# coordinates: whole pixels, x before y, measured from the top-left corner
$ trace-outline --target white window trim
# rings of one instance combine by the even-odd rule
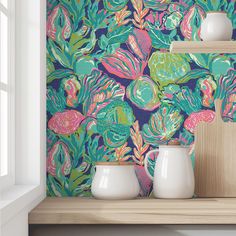
[[[0,176],[0,187],[1,185],[0,191],[1,191],[14,185],[15,181],[15,174],[14,176],[15,168],[15,130],[15,0],[8,0],[8,10],[0,3],[0,9],[8,18],[8,39],[9,37],[8,46],[8,84],[6,85],[0,82],[0,86],[8,93],[9,108],[8,115],[9,119],[8,128],[9,135],[8,136],[8,166],[7,175]]]
[[[15,110],[15,137],[16,141],[15,150],[16,155],[14,172],[15,178],[15,183],[10,188],[3,191],[0,197],[0,235],[5,236],[12,236],[12,233],[7,234],[10,225],[14,226],[14,221],[23,211],[26,218],[25,223],[27,219],[28,212],[40,202],[46,195],[46,0],[16,0],[15,10],[16,14],[15,27],[16,31],[15,50],[15,72],[16,76],[15,87]],[[15,229],[16,235],[25,236],[29,225],[25,224],[19,226],[20,228]]]

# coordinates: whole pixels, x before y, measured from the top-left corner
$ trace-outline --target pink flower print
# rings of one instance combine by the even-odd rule
[[[59,112],[55,113],[51,119],[49,120],[48,125],[49,129],[53,130],[55,133],[65,135],[69,135],[74,133],[79,127],[81,123],[85,118],[81,113],[75,110],[68,110],[64,112]]]
[[[192,113],[185,121],[184,124],[184,126],[189,132],[194,133],[195,129],[200,122],[207,122],[209,123],[213,121],[215,117],[215,112],[211,110],[203,110],[201,111]]]
[[[67,10],[63,7],[59,5],[57,5],[52,11],[47,20],[47,33],[48,37],[49,37],[55,41],[56,40],[56,36],[58,32],[60,33],[63,39],[67,39],[70,37],[72,29],[71,28],[71,24]],[[63,25],[60,25],[60,18],[63,18],[64,22]]]
[[[69,174],[71,169],[71,162],[68,148],[67,147],[63,142],[57,141],[59,142],[56,142],[50,151],[49,150],[47,161],[47,172],[53,176],[55,177],[57,174],[57,167],[60,167],[60,171],[63,176],[64,176]],[[61,159],[62,155],[64,157]]]

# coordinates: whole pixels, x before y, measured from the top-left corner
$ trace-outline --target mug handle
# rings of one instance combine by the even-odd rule
[[[156,150],[152,150],[147,153],[144,160],[144,168],[147,175],[152,181],[154,178],[150,173],[148,169],[148,159],[149,155],[153,153],[158,151],[159,153],[159,148],[154,149]]]

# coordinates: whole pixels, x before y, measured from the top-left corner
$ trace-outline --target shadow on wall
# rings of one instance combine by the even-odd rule
[[[179,226],[171,225],[167,226],[149,225],[87,225],[30,225],[30,236],[64,236],[68,235],[73,236],[80,236],[84,235],[89,236],[111,236],[121,236],[119,235],[128,236],[183,236],[207,236],[211,235],[218,236],[232,236],[236,235],[236,226],[222,226],[218,225],[214,226],[210,225],[200,226]]]

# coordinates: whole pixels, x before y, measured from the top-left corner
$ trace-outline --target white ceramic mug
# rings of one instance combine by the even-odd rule
[[[202,21],[201,28],[200,36],[203,41],[228,41],[232,39],[233,29],[231,20],[228,18],[226,13],[224,12],[208,12],[206,18]]]
[[[116,199],[132,199],[138,196],[140,191],[140,188],[138,180],[136,176],[134,165],[133,163],[125,162],[100,162],[96,164],[96,172],[92,182],[91,190],[94,197],[98,199],[105,199],[109,200]]]
[[[158,147],[160,148],[151,151],[146,154],[144,166],[147,173],[149,177],[153,179],[153,188],[154,196],[158,198],[192,198],[194,194],[194,174],[191,160],[189,154],[189,148],[176,145],[162,145]],[[151,176],[148,169],[148,158],[152,155],[157,154],[159,152],[156,162],[154,174],[154,177]]]

